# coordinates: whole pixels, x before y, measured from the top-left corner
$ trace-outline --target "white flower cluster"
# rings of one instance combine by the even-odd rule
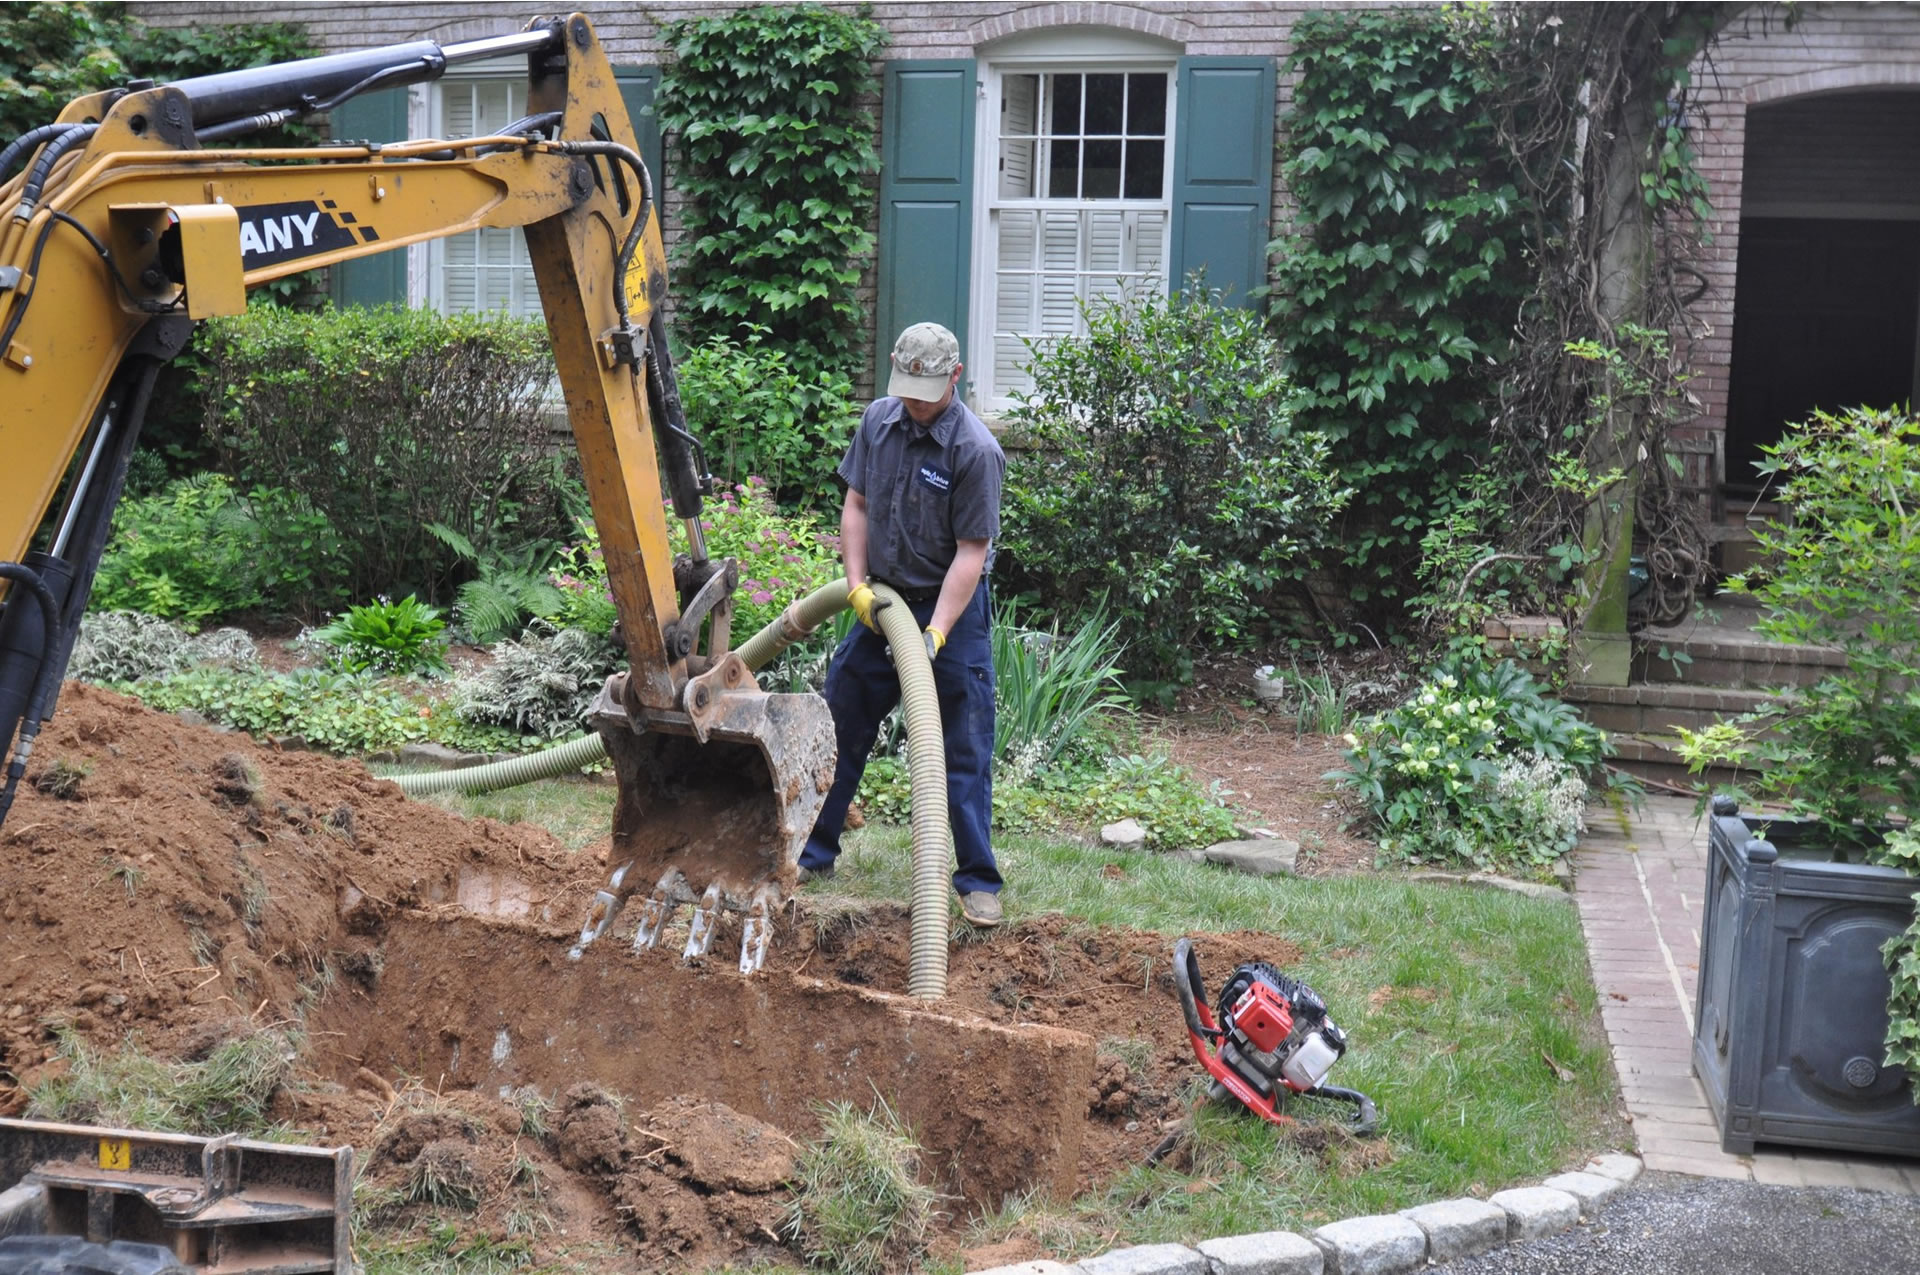
[[[1502,761],[1493,785],[1495,795],[1507,809],[1517,847],[1544,862],[1571,848],[1584,828],[1584,810],[1589,789],[1573,766],[1549,758],[1534,750]]]

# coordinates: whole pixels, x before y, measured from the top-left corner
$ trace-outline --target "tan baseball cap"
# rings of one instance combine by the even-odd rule
[[[951,331],[938,323],[924,322],[909,326],[899,335],[891,354],[891,372],[886,392],[891,396],[935,403],[946,395],[953,373],[960,363],[958,340]]]

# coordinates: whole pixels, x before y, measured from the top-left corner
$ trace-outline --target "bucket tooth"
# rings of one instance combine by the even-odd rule
[[[771,934],[773,914],[779,903],[779,890],[770,884],[756,891],[745,915],[739,968],[742,974],[750,974],[762,968]]]
[[[711,945],[724,901],[723,890],[716,884],[708,887],[701,898],[690,920],[689,935],[682,959],[690,960],[705,956]]]
[[[639,924],[634,935],[633,946],[636,952],[654,948],[680,902],[684,879],[679,869],[669,869],[659,880],[653,893],[642,907]]]
[[[623,888],[630,864],[624,864],[611,874],[609,886],[596,893],[578,941],[568,954],[570,960],[578,961],[583,957],[585,949],[611,926],[621,911],[629,891]]]

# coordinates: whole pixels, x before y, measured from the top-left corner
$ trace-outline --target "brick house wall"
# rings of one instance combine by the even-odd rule
[[[1877,89],[1920,90],[1920,4],[1880,4],[1807,4],[1791,31],[1783,24],[1781,8],[1770,5],[1735,21],[1695,72],[1697,115],[1695,145],[1713,206],[1711,237],[1699,263],[1708,291],[1689,309],[1697,328],[1691,348],[1692,388],[1702,407],[1693,431],[1703,437],[1726,432],[1733,360],[1736,273],[1749,164],[1755,181],[1773,186],[1806,171],[1811,156],[1748,155],[1750,110],[1823,95]],[[1837,140],[1842,154],[1827,157],[1870,170],[1893,140],[1864,129]],[[1920,171],[1905,173],[1881,163],[1888,176],[1920,183]],[[1908,215],[1920,216],[1920,204]]]
[[[1706,444],[1726,429],[1734,334],[1734,299],[1750,109],[1813,95],[1877,88],[1920,89],[1920,3],[1830,4],[1804,4],[1789,31],[1779,5],[1757,6],[1725,32],[1695,74],[1695,145],[1714,205],[1710,239],[1698,261],[1707,289],[1689,310],[1694,326],[1688,350],[1701,411],[1690,430]],[[1123,3],[883,3],[872,4],[871,14],[892,36],[887,59],[961,59],[989,52],[994,41],[1042,29],[1109,28],[1150,35],[1177,45],[1187,54],[1285,57],[1293,24],[1313,5],[1305,2],[1189,4],[1158,0]],[[244,0],[199,0],[193,3],[134,2],[130,7],[142,21],[161,26],[204,25],[296,18],[330,51],[422,38],[453,42],[518,30],[531,10],[523,3],[416,4],[343,3],[297,8]],[[647,7],[617,6],[590,15],[615,63],[661,64],[660,24],[715,6],[667,0]],[[1271,225],[1285,226],[1292,208],[1275,163]],[[1282,139],[1291,86],[1286,75],[1278,75],[1274,106]],[[670,244],[679,232],[671,180],[663,217]],[[873,263],[868,262],[860,289],[870,313],[875,291]]]

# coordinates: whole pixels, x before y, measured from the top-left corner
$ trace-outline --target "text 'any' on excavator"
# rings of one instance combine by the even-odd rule
[[[248,290],[280,277],[487,226],[523,229],[616,605],[629,668],[609,679],[590,714],[619,779],[609,885],[597,894],[574,955],[610,928],[629,894],[648,888],[635,945],[655,945],[677,905],[694,903],[686,955],[704,954],[726,911],[742,912],[740,969],[763,963],[773,917],[833,771],[832,719],[819,696],[765,694],[729,642],[737,566],[707,555],[698,518],[711,483],[683,418],[662,316],[667,276],[657,207],[611,67],[586,17],[534,20],[522,33],[443,46],[426,41],[88,95],[0,151],[0,499],[0,756],[12,748],[0,801],[3,821],[42,725],[51,717],[157,370],[185,347],[196,320],[244,311]],[[239,148],[231,139],[335,108],[357,94],[434,80],[458,63],[524,55],[529,114],[493,135],[378,145],[344,140],[311,147]],[[677,559],[669,549],[668,498],[691,548]]]

